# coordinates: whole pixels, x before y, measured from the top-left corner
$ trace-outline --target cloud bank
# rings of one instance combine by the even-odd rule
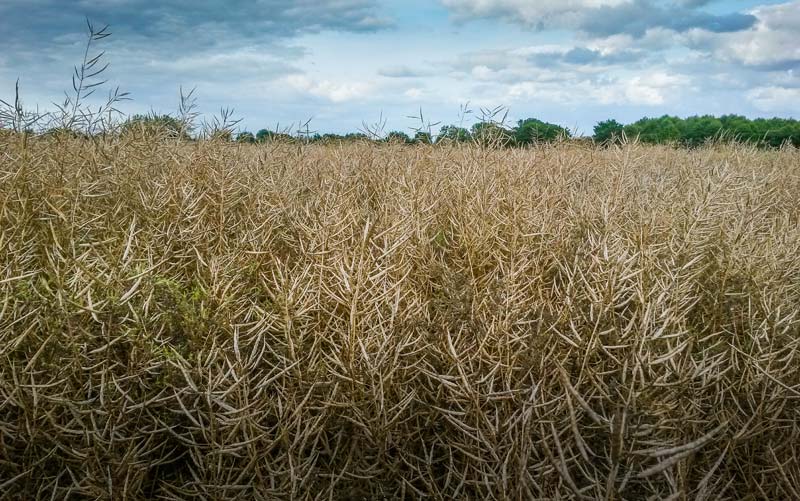
[[[516,118],[534,116],[587,130],[595,120],[613,117],[623,121],[660,114],[730,113],[793,116],[800,114],[800,43],[800,0],[763,4],[756,0],[434,0],[293,0],[258,0],[229,2],[176,0],[5,0],[0,3],[0,30],[4,35],[4,51],[0,52],[0,97],[7,98],[15,79],[21,76],[26,103],[46,106],[68,88],[71,68],[82,57],[84,17],[110,24],[114,35],[101,45],[111,62],[108,82],[132,93],[131,112],[174,110],[179,86],[196,87],[205,112],[227,106],[237,107],[250,129],[314,116],[320,130],[353,131],[365,120],[384,112],[392,129],[410,125],[405,118],[423,108],[433,120],[455,120],[460,105],[469,101],[475,106],[508,105]]]

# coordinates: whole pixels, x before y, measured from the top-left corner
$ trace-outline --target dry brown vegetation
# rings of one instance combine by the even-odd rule
[[[500,151],[476,147],[238,145],[210,142],[186,144],[150,139],[85,140],[61,137],[27,139],[8,134],[0,139],[0,497],[30,499],[154,499],[418,499],[787,499],[800,497],[800,154],[797,150],[761,151],[739,146],[713,146],[691,151],[634,145],[602,150],[573,145]]]

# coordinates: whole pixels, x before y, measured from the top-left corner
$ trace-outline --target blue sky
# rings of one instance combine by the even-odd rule
[[[179,86],[195,88],[202,111],[210,113],[222,106],[235,108],[244,128],[255,131],[312,119],[311,127],[322,132],[348,132],[385,117],[387,130],[408,130],[420,108],[431,121],[458,123],[460,106],[469,102],[471,108],[507,106],[511,120],[535,116],[588,134],[597,121],[611,117],[626,123],[644,116],[736,113],[751,116],[800,117],[800,0],[786,2],[731,0],[409,0],[257,0],[224,2],[177,0],[0,0],[0,30],[5,48],[0,55],[0,97],[8,99],[19,76],[25,104],[48,109],[70,86],[70,69],[82,56],[86,15],[97,24],[110,24],[113,36],[100,42],[111,64],[106,75],[111,85],[130,92],[133,100],[123,105],[124,112],[172,112],[177,108]]]

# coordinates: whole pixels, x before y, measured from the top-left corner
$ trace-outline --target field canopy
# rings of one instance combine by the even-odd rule
[[[364,143],[333,146],[164,140],[143,134],[117,138],[31,137],[0,135],[0,491],[27,498],[375,499],[393,498],[484,499],[798,498],[800,445],[800,153],[789,146],[776,151],[724,144],[691,150],[636,144],[598,148],[575,144],[504,150],[455,143],[448,147]]]

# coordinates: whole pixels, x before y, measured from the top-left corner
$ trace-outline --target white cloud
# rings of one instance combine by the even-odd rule
[[[663,72],[655,72],[646,76],[637,76],[626,82],[626,95],[630,102],[638,104],[655,105],[662,104],[669,99],[670,95],[680,94],[682,90],[689,86],[690,80],[686,75],[670,74]]]
[[[800,88],[789,88],[773,86],[766,86],[753,89],[747,93],[748,100],[757,108],[762,111],[771,112],[779,112],[784,113],[790,110],[796,111],[800,111]]]
[[[245,47],[229,51],[201,53],[178,57],[174,59],[154,59],[148,62],[151,69],[161,71],[167,71],[173,74],[189,74],[204,77],[211,75],[219,77],[224,77],[231,74],[240,75],[244,74],[256,76],[260,79],[270,79],[298,71],[286,63],[286,57],[279,58],[256,48]]]
[[[490,80],[495,72],[486,66],[484,65],[479,65],[474,67],[473,66],[471,73],[474,78],[478,80]]]
[[[423,96],[424,92],[422,89],[418,88],[414,87],[416,88],[411,88],[407,89],[404,93],[405,96],[411,99],[418,99]]]
[[[665,100],[663,89],[664,87],[653,85],[642,77],[635,77],[624,83],[622,87],[622,93],[627,101],[633,104],[650,105],[658,105],[663,104]]]
[[[669,102],[679,101],[687,90],[692,90],[690,78],[684,75],[667,73],[663,71],[649,71],[651,72],[598,80],[593,80],[574,74],[564,73],[561,78],[532,79],[502,86],[503,92],[495,92],[488,90],[489,95],[481,96],[481,102],[498,102],[511,104],[535,101],[568,106],[578,106],[590,104],[616,105],[659,106]]]
[[[684,39],[685,35],[662,27],[654,27],[646,30],[642,36],[637,38],[629,34],[622,33],[613,35],[603,38],[594,39],[587,42],[587,47],[593,49],[603,52],[616,52],[629,49],[647,50],[654,52],[665,50],[675,46],[684,44]]]
[[[314,81],[307,76],[303,75],[291,75],[285,79],[289,85],[296,90],[329,100],[335,103],[343,102],[366,97],[371,89],[371,86],[362,82],[357,82],[339,83],[327,80]]]

